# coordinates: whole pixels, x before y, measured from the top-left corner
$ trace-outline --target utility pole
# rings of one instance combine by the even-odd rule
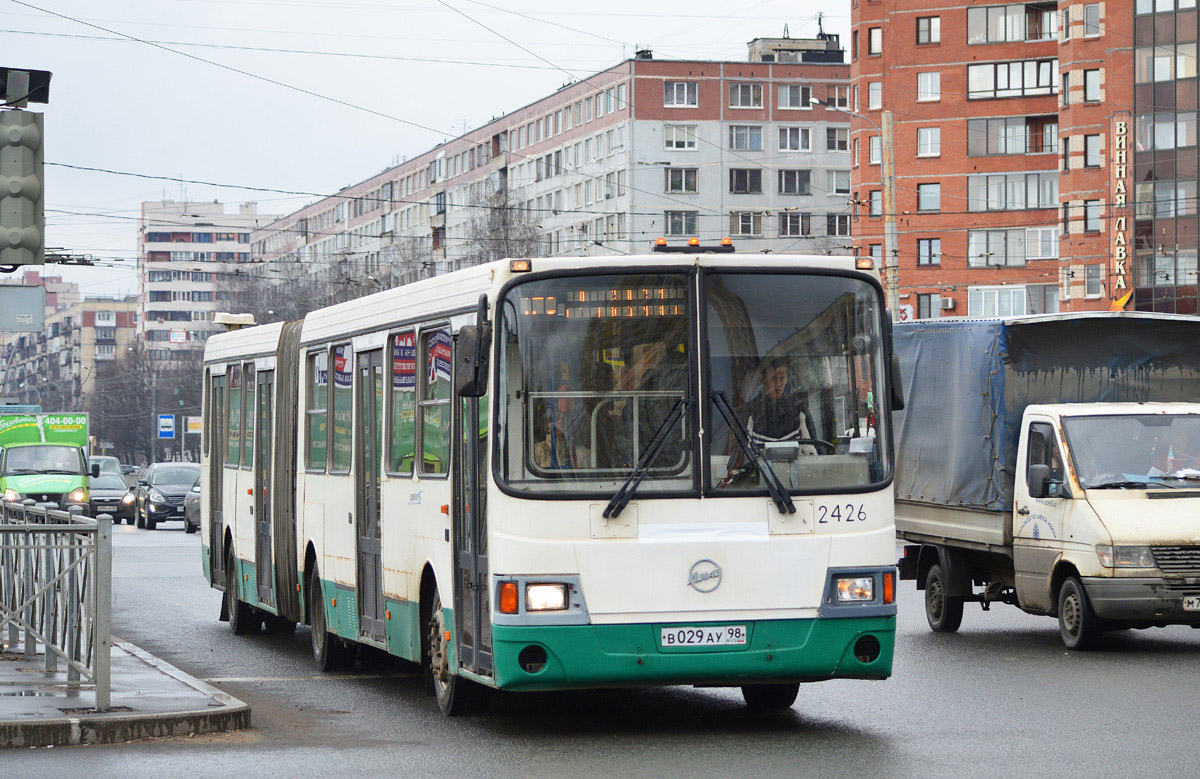
[[[892,313],[894,321],[899,319],[899,298],[895,186],[892,111],[883,109],[882,116],[881,142],[883,155],[882,164],[884,235],[883,263],[887,278],[886,294],[887,304]]]
[[[150,465],[157,461],[157,448],[158,426],[157,403],[157,391],[158,375],[156,370],[152,374],[152,425],[151,452]]]

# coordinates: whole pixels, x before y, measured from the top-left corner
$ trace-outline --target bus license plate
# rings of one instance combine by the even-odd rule
[[[1200,611],[1200,595],[1183,596],[1183,611]]]
[[[665,648],[674,647],[740,646],[746,645],[747,641],[746,625],[728,625],[724,626],[686,626],[661,628],[661,646]]]

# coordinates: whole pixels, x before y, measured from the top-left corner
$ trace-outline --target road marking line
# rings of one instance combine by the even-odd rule
[[[280,677],[224,677],[204,678],[203,681],[210,683],[239,683],[262,682],[304,681],[321,680],[350,680],[400,678],[413,678],[419,676],[417,672],[405,674],[350,674]]]

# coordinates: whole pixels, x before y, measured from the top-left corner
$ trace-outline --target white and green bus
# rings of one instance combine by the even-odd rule
[[[362,645],[422,664],[443,712],[464,712],[488,687],[515,691],[642,685],[738,686],[752,709],[788,707],[801,683],[837,678],[884,679],[891,673],[895,628],[891,409],[898,396],[882,288],[863,258],[692,253],[612,258],[542,258],[485,264],[313,312],[300,322],[259,326],[213,336],[205,350],[202,526],[204,572],[225,594],[221,613],[236,634],[311,625],[313,654],[322,671],[344,666]]]

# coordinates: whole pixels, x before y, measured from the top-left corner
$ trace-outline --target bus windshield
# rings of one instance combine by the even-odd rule
[[[5,476],[39,473],[48,473],[78,475],[83,475],[82,455],[77,447],[58,445],[34,445],[8,448],[4,458],[4,472]]]
[[[500,474],[509,487],[526,491],[612,493],[635,467],[679,400],[690,397],[691,324],[693,311],[685,274],[628,274],[538,280],[518,285],[503,299],[501,314],[500,398],[497,454]],[[666,434],[639,488],[639,494],[693,489],[692,414],[683,414]]]

